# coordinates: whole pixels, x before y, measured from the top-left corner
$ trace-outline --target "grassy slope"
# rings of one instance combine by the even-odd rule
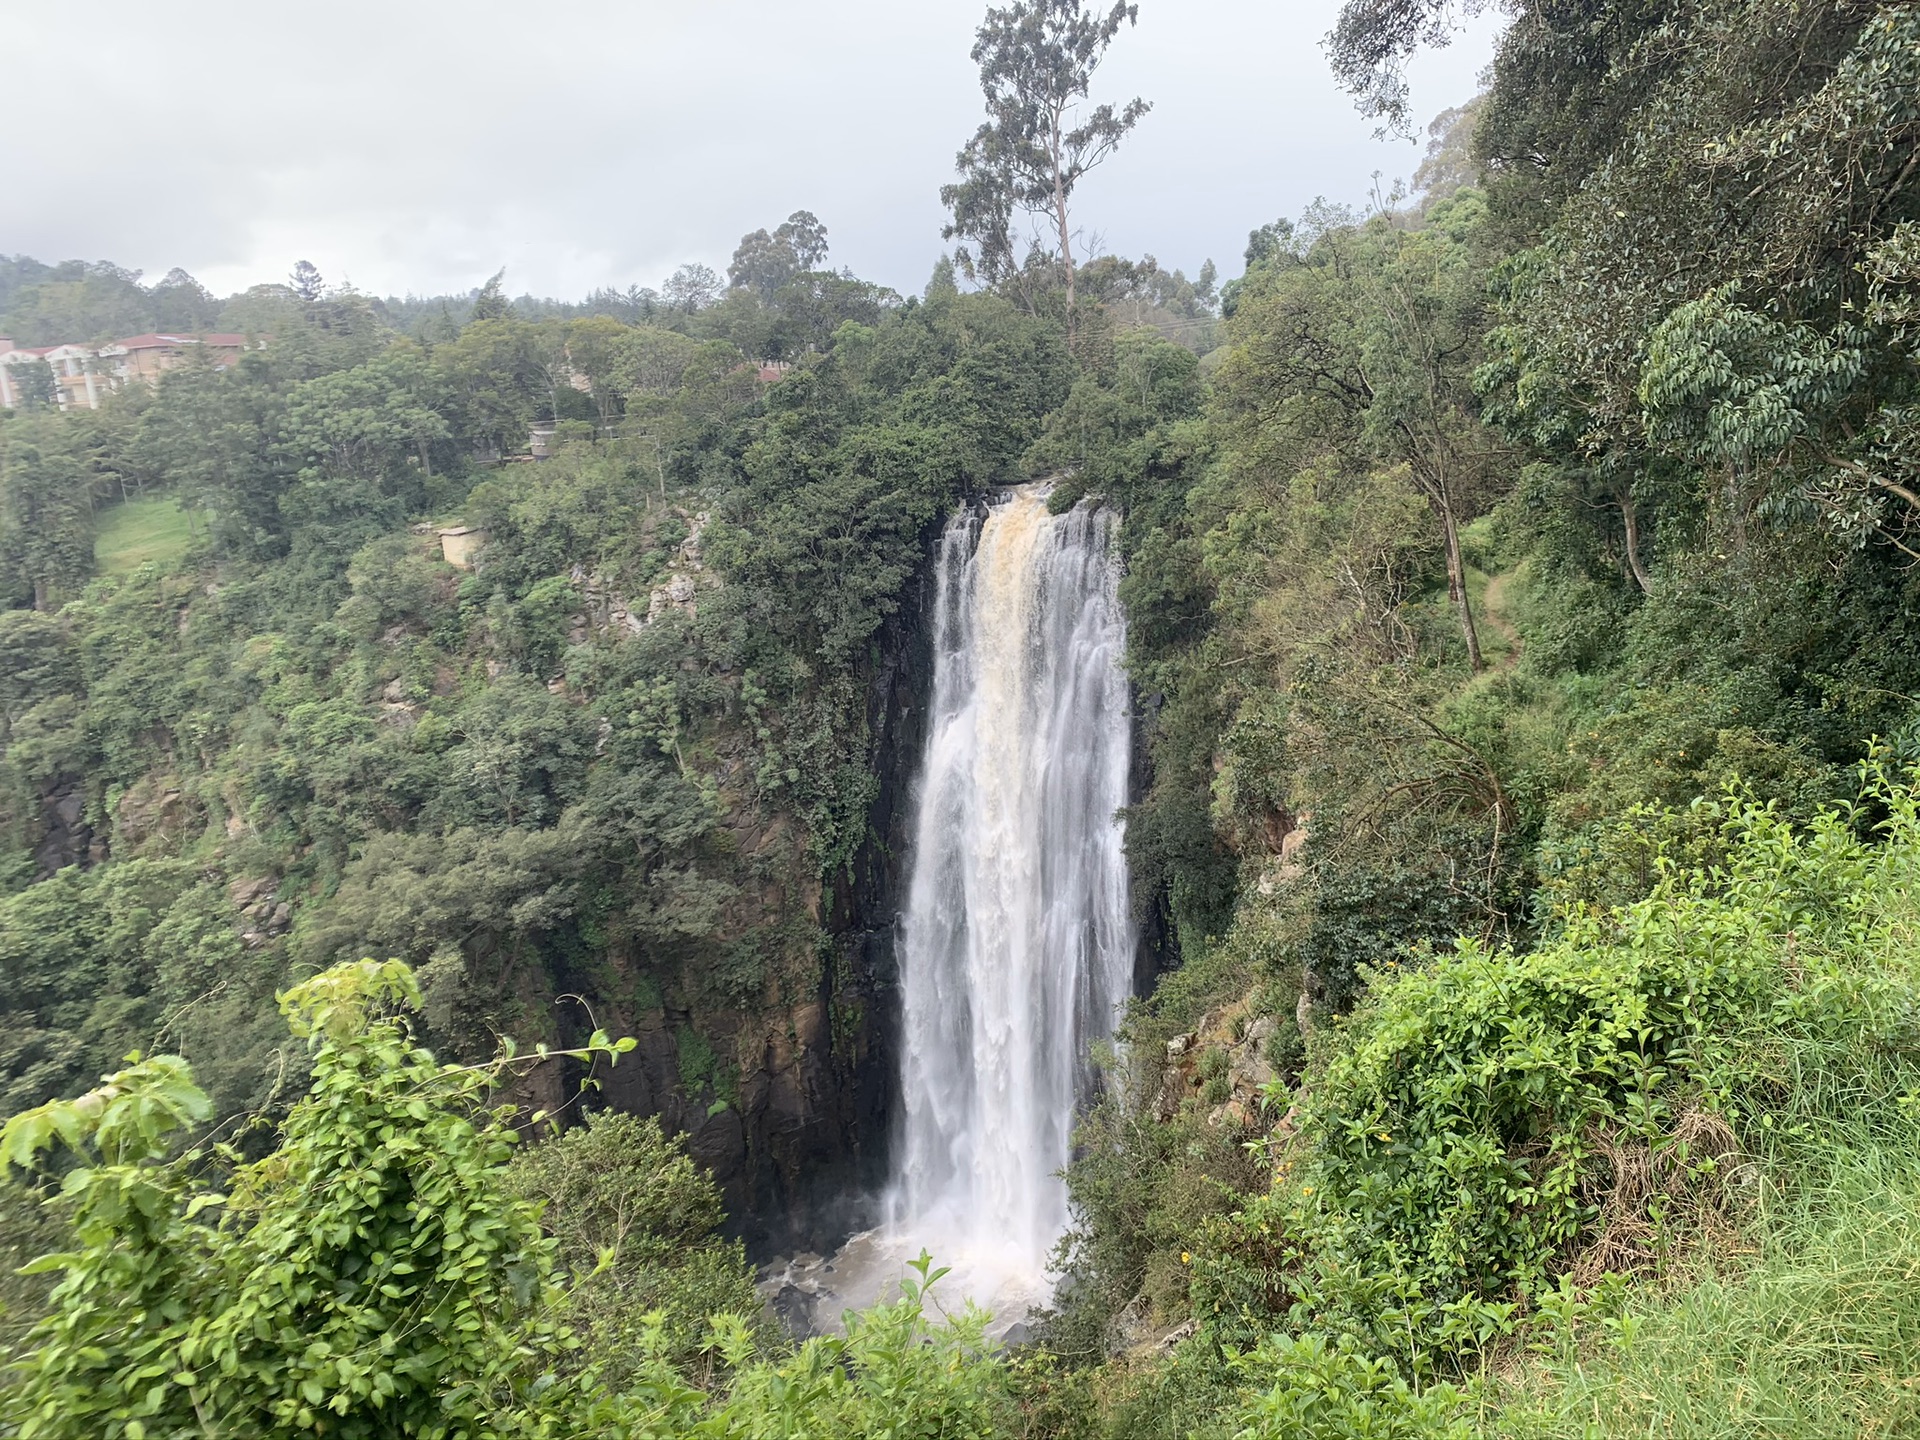
[[[1748,1102],[1779,1084],[1781,1150],[1770,1163],[1755,1159],[1729,1175],[1733,1192],[1746,1194],[1743,1233],[1711,1242],[1667,1278],[1633,1288],[1619,1320],[1582,1323],[1572,1345],[1543,1336],[1530,1363],[1497,1370],[1482,1393],[1479,1433],[1508,1440],[1607,1440],[1656,1435],[1681,1440],[1833,1440],[1920,1435],[1920,1101],[1911,1040],[1919,898],[1912,884],[1912,834],[1885,839],[1895,856],[1864,889],[1854,917],[1852,978],[1838,988],[1858,1007],[1858,1033],[1850,1040],[1846,1020],[1827,1038],[1833,1051],[1778,1036],[1756,1056]],[[1880,999],[1906,1014],[1890,1031],[1875,1012],[1864,977],[1875,971],[1890,987]]]
[[[1838,1148],[1829,1172],[1815,1178],[1752,1228],[1759,1254],[1748,1267],[1726,1262],[1676,1295],[1630,1308],[1627,1339],[1549,1362],[1492,1390],[1492,1398],[1505,1405],[1488,1428],[1497,1435],[1533,1439],[1658,1435],[1695,1440],[1913,1435],[1920,1429],[1920,1364],[1920,1167],[1910,1134],[1903,1143]]]
[[[1845,1104],[1820,1107],[1798,1173],[1776,1174],[1760,1195],[1739,1242],[1633,1294],[1620,1322],[1587,1326],[1575,1351],[1535,1357],[1486,1386],[1477,1425],[1483,1435],[1530,1440],[1578,1440],[1651,1435],[1687,1440],[1917,1435],[1920,1427],[1920,1104],[1892,1134],[1855,1123]],[[1492,664],[1512,664],[1522,648],[1507,608],[1509,575],[1469,571],[1470,592],[1484,618],[1482,637]]]
[[[153,496],[129,500],[101,512],[95,543],[95,562],[100,573],[111,575],[128,573],[147,563],[169,563],[184,553],[190,544],[189,516],[170,496]]]

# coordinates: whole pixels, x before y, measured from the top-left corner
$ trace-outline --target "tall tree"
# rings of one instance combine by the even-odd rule
[[[41,359],[10,365],[8,370],[17,398],[17,408],[30,411],[52,409],[56,403],[57,387],[54,372],[49,362]]]
[[[1382,120],[1382,131],[1411,135],[1410,91],[1404,67],[1422,47],[1445,47],[1461,23],[1487,9],[1486,0],[1348,0],[1325,42],[1333,74],[1354,96],[1362,114]]]
[[[641,326],[625,332],[611,348],[614,352],[609,378],[610,388],[623,397],[639,393],[665,398],[673,393],[698,347],[698,342],[677,332],[652,326]]]
[[[1250,271],[1236,299],[1232,345],[1217,376],[1223,414],[1244,453],[1278,474],[1303,471],[1321,459],[1393,469],[1422,497],[1431,512],[1444,550],[1448,593],[1471,669],[1484,665],[1468,584],[1460,530],[1496,488],[1501,457],[1492,436],[1479,425],[1472,384],[1486,324],[1481,247],[1486,224],[1484,203],[1477,195],[1440,202],[1427,224],[1409,231],[1380,216],[1365,225],[1335,227],[1317,238],[1304,255],[1280,250]]]
[[[810,211],[797,211],[771,233],[763,228],[742,237],[728,268],[728,284],[733,288],[751,289],[769,302],[780,289],[796,276],[817,269],[828,253],[827,230]]]
[[[0,563],[30,591],[35,611],[51,610],[56,594],[86,578],[92,566],[90,475],[82,457],[74,452],[72,432],[60,416],[41,415],[11,421],[0,434]]]
[[[697,262],[680,266],[663,285],[662,298],[670,309],[689,314],[704,310],[716,302],[721,292],[720,278],[708,267]]]
[[[217,323],[220,304],[195,278],[176,266],[150,290],[156,325],[165,332],[199,333],[213,329]]]
[[[609,424],[618,417],[621,393],[613,381],[627,327],[607,315],[593,315],[567,322],[564,331],[565,356],[572,371],[587,380],[601,424]]]
[[[289,276],[289,285],[296,297],[304,303],[313,305],[323,297],[325,287],[321,272],[310,261],[303,259],[298,261]]]
[[[164,376],[155,391],[156,402],[141,413],[128,449],[128,465],[143,487],[149,481],[165,485],[188,512],[205,520],[214,546],[226,558],[263,558],[284,552],[284,527],[278,504],[289,477],[282,448],[273,443],[283,424],[284,398],[239,369],[218,371],[197,352],[186,364]]]
[[[1085,9],[1080,0],[1024,0],[1008,7],[989,9],[970,55],[979,66],[989,117],[956,158],[961,182],[942,187],[941,198],[953,215],[942,236],[970,242],[957,253],[963,265],[983,267],[990,279],[1013,268],[1010,215],[1016,207],[1044,220],[1055,230],[1066,284],[1070,343],[1074,332],[1075,278],[1070,201],[1079,180],[1108,157],[1151,105],[1137,96],[1118,110],[1104,103],[1081,118],[1081,106],[1089,100],[1093,75],[1121,25],[1136,22],[1138,5],[1119,2],[1103,16]]]
[[[511,306],[503,292],[504,268],[493,274],[474,296],[470,319],[476,321],[500,319],[511,315]]]

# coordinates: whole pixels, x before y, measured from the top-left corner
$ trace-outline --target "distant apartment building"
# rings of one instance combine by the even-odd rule
[[[117,340],[99,347],[70,343],[47,347],[16,347],[10,338],[0,337],[0,408],[16,408],[23,401],[25,377],[15,373],[16,368],[44,362],[52,372],[53,400],[59,409],[98,408],[108,393],[131,380],[151,384],[168,371],[204,353],[218,369],[233,364],[248,346],[247,337],[235,334],[178,335],[150,333]]]

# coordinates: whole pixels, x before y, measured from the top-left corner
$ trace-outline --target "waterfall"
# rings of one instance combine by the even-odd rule
[[[946,526],[937,559],[931,703],[911,830],[907,892],[898,928],[902,1001],[901,1117],[884,1224],[851,1238],[829,1258],[806,1252],[770,1264],[760,1291],[797,1334],[836,1329],[845,1310],[895,1298],[907,1262],[924,1250],[954,1273],[939,1287],[937,1305],[972,1299],[993,1310],[1000,1335],[1049,1298],[1048,1255],[1069,1222],[1064,1182],[1077,1101],[1086,1095],[1091,1044],[1108,1036],[1131,987],[1135,945],[1118,811],[1127,803],[1131,741],[1113,512],[1085,503],[1051,516],[1044,486],[1023,486],[983,513],[968,508]]]
[[[1126,802],[1131,748],[1113,512],[1083,503],[1061,515],[1049,515],[1044,487],[1027,485],[981,515],[964,511],[946,527],[938,557],[932,695],[901,929],[903,1123],[895,1160],[889,1232],[950,1264],[977,1299],[1045,1298],[1045,1260],[1069,1219],[1061,1170],[1069,1159],[1076,1099],[1084,1093],[1089,1045],[1107,1036],[1130,989],[1134,950],[1119,811]]]

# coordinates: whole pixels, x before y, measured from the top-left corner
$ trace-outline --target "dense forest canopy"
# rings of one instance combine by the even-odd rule
[[[1235,277],[1083,252],[1075,181],[1149,118],[1145,100],[1105,101],[1098,66],[1137,8],[1028,0],[989,10],[976,46],[987,116],[942,194],[959,249],[910,297],[828,268],[828,229],[807,210],[743,237],[730,265],[571,304],[509,297],[498,274],[466,296],[375,300],[312,271],[220,301],[179,270],[155,284],[109,264],[0,259],[0,332],[24,347],[158,331],[249,336],[231,365],[200,354],[87,410],[38,388],[0,419],[0,1160],[0,1249],[66,1257],[0,1289],[11,1373],[0,1428],[23,1436],[257,1434],[1217,1437],[1902,1433],[1919,1423],[1920,1316],[1899,1281],[1919,1254],[1913,927],[1920,747],[1920,11],[1870,0],[1513,1],[1484,94],[1436,119],[1413,191],[1259,223]],[[1130,1011],[1080,1135],[1056,1304],[1015,1354],[940,1316],[935,1270],[837,1338],[794,1344],[760,1314],[737,1232],[832,1157],[798,1099],[856,1092],[887,1021],[881,883],[930,544],[953,509],[1029,477],[1117,509],[1145,782],[1125,821],[1136,904],[1162,973]],[[1334,73],[1386,127],[1412,129],[1405,67],[1460,11],[1436,0],[1349,0],[1326,44]]]

